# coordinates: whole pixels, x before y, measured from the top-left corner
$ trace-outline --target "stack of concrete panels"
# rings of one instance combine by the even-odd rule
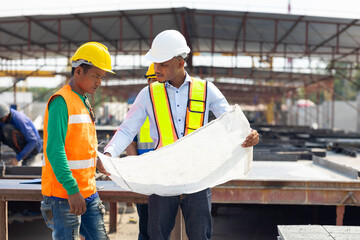
[[[360,226],[332,226],[310,225],[278,225],[278,234],[279,232],[278,240],[356,240],[360,239]]]

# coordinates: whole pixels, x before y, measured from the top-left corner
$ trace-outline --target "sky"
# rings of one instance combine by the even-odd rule
[[[6,0],[1,1],[0,16],[12,16],[23,15],[46,14],[73,13],[99,11],[136,9],[157,8],[182,7],[214,9],[242,11],[272,12],[275,13],[288,13],[288,0],[223,0],[219,1],[211,0],[155,0],[151,1],[137,0],[75,0],[63,0],[59,1],[39,0]],[[353,18],[360,18],[360,0],[290,0],[291,4],[291,14],[323,16]]]
[[[353,18],[360,19],[360,0],[251,0],[194,0],[155,0],[151,1],[137,0],[70,0],[53,1],[49,0],[1,0],[0,17],[28,15],[51,14],[64,14],[86,12],[123,10],[136,9],[161,8],[180,7],[240,11],[264,12],[273,13],[280,13],[284,14],[288,13],[288,5],[290,1],[291,8],[290,13],[297,15],[306,15],[330,17]],[[61,79],[59,77],[52,81],[45,79],[33,79],[29,78],[24,84],[28,86],[37,86],[56,87]],[[0,86],[9,86],[12,80],[2,78],[0,82]]]

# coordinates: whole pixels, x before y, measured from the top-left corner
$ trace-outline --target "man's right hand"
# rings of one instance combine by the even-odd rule
[[[81,215],[85,213],[87,209],[86,208],[86,203],[84,198],[79,191],[78,193],[70,195],[68,195],[68,200],[70,208],[70,213],[78,215]]]

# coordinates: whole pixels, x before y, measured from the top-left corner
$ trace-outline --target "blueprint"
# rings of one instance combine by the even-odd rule
[[[107,171],[111,174],[110,178],[123,189],[134,192],[148,195],[155,194],[162,196],[172,196],[197,192],[209,187],[213,187],[231,180],[243,177],[251,170],[253,149],[252,147],[246,148],[240,147],[251,131],[249,123],[239,106],[235,105],[232,110],[194,132],[180,139],[173,144],[164,147],[154,151],[138,156],[129,156],[124,158],[110,157],[104,155],[99,152],[97,153]]]

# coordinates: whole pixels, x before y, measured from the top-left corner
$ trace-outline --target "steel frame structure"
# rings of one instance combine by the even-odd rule
[[[275,73],[271,70],[273,57],[311,59],[315,58],[322,59],[332,63],[343,61],[353,64],[350,71],[356,70],[359,65],[360,37],[360,23],[358,19],[331,18],[298,15],[209,10],[182,8],[161,9],[132,10],[54,15],[25,16],[0,18],[0,48],[1,70],[6,70],[8,61],[19,59],[34,58],[65,57],[69,58],[79,45],[88,41],[98,41],[104,43],[113,55],[142,55],[150,48],[153,38],[160,32],[166,29],[177,29],[183,33],[192,51],[187,62],[191,75],[200,67],[193,64],[193,54],[215,57],[222,55],[235,57],[240,56],[250,56],[258,58],[260,62],[269,62],[271,75]],[[262,92],[267,93],[260,97],[266,102],[271,98],[279,99],[300,86],[306,86],[310,85],[306,75],[297,79],[289,72],[286,87],[274,93],[269,86],[261,84]],[[215,79],[228,76],[243,77],[232,75],[231,71],[236,70],[238,66],[234,63],[233,70],[225,72],[211,61],[207,68],[208,75]],[[244,93],[234,92],[223,92],[233,102],[244,102],[244,98],[238,97]],[[322,81],[323,78],[314,78],[313,82]],[[353,74],[349,74],[348,80],[353,83],[352,78]],[[273,82],[280,82],[274,77],[270,76]],[[201,76],[205,75],[199,69],[197,73]],[[119,67],[115,62],[115,69]]]
[[[166,9],[134,10],[125,11],[90,13],[84,13],[65,15],[9,17],[0,19],[0,56],[5,59],[16,59],[28,57],[41,57],[54,55],[67,57],[82,43],[88,41],[100,41],[106,44],[113,54],[144,54],[149,48],[155,35],[165,29],[172,28],[181,31],[186,37],[190,46],[194,52],[218,54],[268,56],[291,57],[321,57],[334,61],[349,61],[359,63],[360,42],[358,41],[360,24],[358,19],[347,19],[275,14],[203,10],[183,8]]]

